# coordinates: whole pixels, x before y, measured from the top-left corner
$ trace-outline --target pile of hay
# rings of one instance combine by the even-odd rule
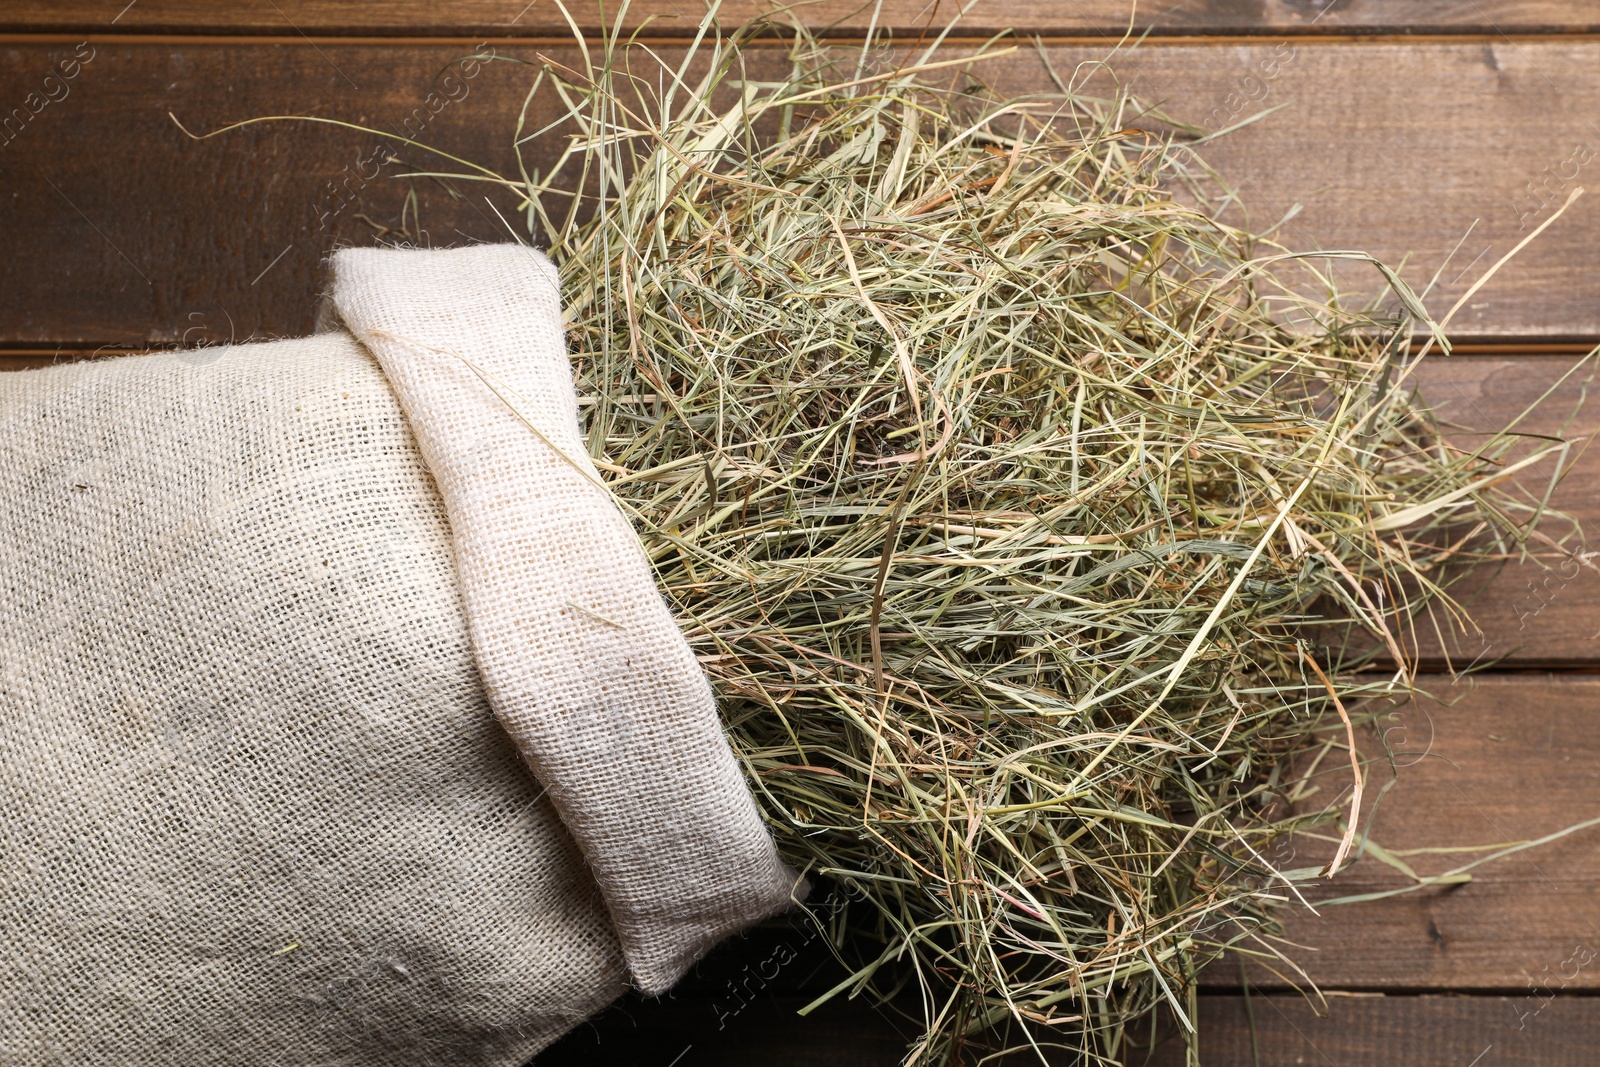
[[[1193,1025],[1196,971],[1228,946],[1272,958],[1271,906],[1323,871],[1274,869],[1288,760],[1311,745],[1333,745],[1327,806],[1300,819],[1344,824],[1334,868],[1348,860],[1361,778],[1350,715],[1409,688],[1409,624],[1425,610],[1459,623],[1439,576],[1444,562],[1515,554],[1541,509],[1505,484],[1508,435],[1467,453],[1444,444],[1401,359],[1413,332],[1434,330],[1418,298],[1390,271],[1381,314],[1281,280],[1288,253],[1195,209],[1205,169],[1181,138],[1123,93],[1099,98],[1058,77],[1059,93],[1010,100],[986,87],[981,56],[923,45],[864,66],[871,44],[830,47],[798,33],[776,78],[770,43],[752,59],[751,29],[720,35],[710,23],[683,63],[613,40],[578,70],[545,60],[534,92],[565,94],[565,126],[516,136],[571,136],[558,168],[490,178],[558,262],[592,453],[643,538],[661,583],[716,686],[729,733],[786,858],[851,901],[830,933],[852,973],[830,995],[920,990],[923,1034],[908,1063],[968,1062],[991,1047],[1073,1048],[1093,1063],[1120,1059],[1127,1023],[1164,1004],[1183,1028]]]

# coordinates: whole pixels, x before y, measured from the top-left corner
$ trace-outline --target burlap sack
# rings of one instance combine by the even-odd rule
[[[555,272],[538,254],[512,245],[445,252],[345,252],[336,258],[333,306],[347,326],[303,340],[107,361],[0,376],[0,1064],[517,1064],[633,984],[660,992],[717,938],[790,904],[795,878],[779,862],[717,724],[708,687],[653,584],[640,547],[586,460],[562,338]]]

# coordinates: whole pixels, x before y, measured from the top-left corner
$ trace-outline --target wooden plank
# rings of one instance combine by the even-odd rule
[[[1600,125],[1561,110],[1600,96],[1600,68],[1592,80],[1578,73],[1579,55],[1600,45],[1547,40],[1514,43],[1484,38],[1470,43],[1417,45],[1400,42],[1282,42],[1276,45],[1160,43],[1135,50],[1115,70],[1133,91],[1208,129],[1223,127],[1283,104],[1283,109],[1205,147],[1205,157],[1237,191],[1250,212],[1223,216],[1260,230],[1292,215],[1276,234],[1291,249],[1361,248],[1392,264],[1409,261],[1404,276],[1420,291],[1440,277],[1427,302],[1437,316],[1446,313],[1484,271],[1559,207],[1600,154]],[[1600,308],[1600,272],[1570,270],[1600,219],[1600,204],[1582,200],[1458,312],[1450,327],[1460,341],[1573,340],[1600,337],[1600,314],[1578,305]],[[1036,59],[1018,57],[994,76],[1001,87],[1021,91],[1037,84]],[[1364,294],[1379,291],[1370,268],[1336,264],[1331,273],[1346,290]],[[1051,57],[1059,71],[1087,54],[1064,49]],[[1542,115],[1548,141],[1523,138],[1537,124]]]
[[[265,114],[316,114],[416,133],[446,149],[510,169],[509,141],[527,77],[526,68],[495,62],[449,83],[457,99],[428,94],[468,49],[460,45],[150,44],[101,42],[76,49],[72,44],[0,46],[0,102],[9,102],[0,215],[9,251],[0,267],[0,345],[120,345],[299,334],[311,325],[321,257],[334,245],[396,236],[406,184],[393,178],[402,168],[373,161],[380,138],[324,127],[255,127],[203,142],[190,141],[167,117],[170,110],[196,130]],[[1600,40],[1469,41],[1454,43],[1151,43],[1117,63],[1119,75],[1173,110],[1204,123],[1225,124],[1260,107],[1292,105],[1208,147],[1208,156],[1235,184],[1263,228],[1297,203],[1304,208],[1281,232],[1294,247],[1366,247],[1393,261],[1412,253],[1408,276],[1422,286],[1478,219],[1431,300],[1442,312],[1489,262],[1506,251],[1587,173],[1583,145],[1600,145],[1590,106],[1600,95]],[[1543,342],[1600,336],[1600,245],[1590,239],[1600,215],[1600,196],[1589,196],[1463,309],[1455,324],[1461,340]],[[436,244],[507,238],[506,229],[470,187],[459,202],[428,180],[417,184],[425,233],[410,236]],[[1049,81],[1037,55],[1027,49],[986,65],[985,74],[1012,91],[1035,90]],[[63,100],[39,104],[53,68],[77,62]],[[1104,53],[1100,47],[1064,46],[1049,50],[1059,71]],[[530,164],[549,160],[552,136],[529,147]],[[1363,289],[1375,288],[1373,272],[1347,273]],[[553,104],[544,97],[529,121],[548,119]],[[531,57],[532,49],[497,45],[504,54]],[[774,47],[758,63],[782,61]],[[1276,79],[1259,78],[1276,61]]]
[[[323,254],[337,243],[373,242],[378,225],[397,225],[404,183],[372,174],[377,138],[321,126],[256,127],[200,143],[188,140],[164,114],[169,108],[200,128],[271,111],[334,114],[383,126],[414,124],[449,150],[506,164],[504,138],[522,96],[523,68],[485,63],[438,115],[416,114],[434,75],[463,53],[456,46],[209,46],[100,45],[78,67],[69,96],[37,114],[1,152],[8,196],[0,196],[0,225],[12,252],[0,262],[0,343],[28,362],[65,350],[205,343],[305,333],[311,326]],[[1294,190],[1337,177],[1341,210],[1309,208],[1291,223],[1291,241],[1357,245],[1387,240],[1396,254],[1408,247],[1396,234],[1409,227],[1417,242],[1449,233],[1437,220],[1452,212],[1462,221],[1499,180],[1494,168],[1462,168],[1431,186],[1426,166],[1396,178],[1402,142],[1439,131],[1397,120],[1385,101],[1342,97],[1336,72],[1357,69],[1377,83],[1391,64],[1413,91],[1453,63],[1483,68],[1482,46],[1303,45],[1276,85],[1293,86],[1328,137],[1352,114],[1377,115],[1377,147],[1360,140],[1315,149],[1299,126],[1272,126],[1286,111],[1237,134],[1233,171],[1256,174],[1257,190]],[[1452,640],[1447,647],[1463,663],[1509,656],[1518,663],[1560,665],[1600,659],[1600,574],[1565,564],[1554,574],[1533,565],[1510,569],[1473,597],[1472,608],[1488,636]],[[1529,333],[1534,340],[1600,331],[1600,247],[1588,239],[1600,198],[1589,197],[1473,302],[1485,333]],[[1480,427],[1503,425],[1560,375],[1570,356],[1534,360],[1431,359],[1420,378],[1452,418]],[[1167,44],[1147,49],[1127,69],[1132,78],[1217,87],[1233,62],[1258,61],[1265,46]],[[428,240],[440,244],[507,238],[502,222],[476,200],[452,201],[436,185],[417,183]],[[74,56],[70,45],[1,48],[0,91],[19,99],[32,76]],[[1599,461],[1586,454],[1555,500],[1600,529]],[[1600,45],[1561,45],[1547,53],[1564,86],[1600,84]],[[1460,121],[1484,139],[1545,96],[1530,89],[1523,102],[1461,115],[1447,107],[1432,119]],[[1578,97],[1557,93],[1548,115],[1506,127],[1507,154],[1574,110]],[[1480,231],[1499,241],[1473,253],[1481,264],[1508,246],[1518,231],[1504,216],[1490,216]],[[1018,87],[1038,84],[1038,61],[1024,55],[998,74]],[[1388,180],[1437,206],[1431,213],[1401,212]],[[1574,381],[1553,402],[1551,412],[1569,410],[1583,389]],[[1445,252],[1437,245],[1415,273],[1420,285]],[[1066,47],[1052,52],[1059,67],[1091,53]],[[1437,658],[1442,643],[1423,633],[1422,650]],[[1559,420],[1541,416],[1526,428],[1551,431]],[[1592,410],[1574,428],[1586,434],[1596,427]]]
[[[964,32],[985,34],[1008,28],[1046,34],[1120,34],[1130,25],[1159,34],[1339,33],[1590,32],[1600,28],[1600,14],[1580,0],[1508,0],[1486,8],[1447,0],[1354,0],[1345,4],[1320,0],[1167,0],[1134,4],[1129,0],[1081,0],[1070,5],[1048,0],[992,0],[977,5],[963,21]],[[198,0],[72,0],[61,3],[19,0],[0,13],[0,32],[275,34],[536,34],[565,35],[568,27],[552,0],[462,0],[425,4],[385,0],[250,0],[224,5]],[[642,0],[631,5],[627,23],[663,35],[690,33],[705,7],[694,0]],[[808,25],[861,34],[873,21],[875,4],[861,0],[814,0],[797,11]],[[884,0],[875,24],[903,33],[942,22],[961,5],[950,0]],[[618,6],[575,0],[569,6],[582,29],[591,30],[610,23]],[[724,23],[731,26],[778,6],[761,0],[727,0],[720,10]]]
[[[1600,658],[1600,571],[1536,542],[1543,559],[1515,563],[1471,577],[1451,590],[1468,611],[1477,631],[1452,627],[1442,615],[1435,626],[1425,620],[1405,643],[1437,670],[1447,663],[1480,668],[1502,662],[1520,667],[1584,667]],[[1566,437],[1575,443],[1567,476],[1552,493],[1549,504],[1591,533],[1600,530],[1600,454],[1586,447],[1600,428],[1600,406],[1592,400],[1595,365],[1573,356],[1428,357],[1416,375],[1419,390],[1448,424],[1482,430],[1505,427],[1533,408],[1517,427],[1518,432]],[[1530,503],[1549,490],[1558,465],[1553,461],[1529,470],[1520,483],[1523,498]],[[1470,448],[1483,443],[1483,435],[1457,430],[1450,435],[1457,447]],[[1546,526],[1552,535],[1571,526],[1569,521],[1551,519]],[[1521,456],[1546,441],[1531,439],[1512,454]]]
[[[1397,754],[1398,779],[1383,761],[1369,764],[1367,812],[1379,798],[1368,839],[1395,853],[1422,848],[1478,847],[1538,838],[1600,816],[1600,677],[1499,674],[1461,680],[1425,675],[1417,684],[1436,697],[1397,709],[1362,734],[1368,758],[1380,754],[1379,731]],[[1325,908],[1320,918],[1300,908],[1284,912],[1292,956],[1324,990],[1396,993],[1446,989],[1522,997],[1530,988],[1567,995],[1600,991],[1600,826],[1481,866],[1468,884]],[[842,976],[823,946],[800,931],[765,931],[719,950],[678,995],[717,1002],[730,1021],[748,1005],[828,989]],[[1368,854],[1338,876],[1305,890],[1310,901],[1401,888],[1409,881]],[[1319,777],[1320,793],[1301,802],[1303,808],[1348,802],[1349,765],[1336,750]],[[1331,843],[1301,839],[1269,854],[1284,869],[1318,865],[1331,853]],[[1407,861],[1422,875],[1436,874],[1489,853],[1411,855]],[[1223,961],[1202,975],[1208,989],[1238,989],[1241,975],[1237,961]],[[1252,970],[1252,986],[1283,990],[1285,984],[1264,971]]]
[[[1201,1061],[1208,1067],[1373,1067],[1587,1067],[1595,1062],[1595,1034],[1600,1031],[1600,1000],[1589,997],[1558,997],[1545,1004],[1541,997],[1433,996],[1331,997],[1321,1013],[1299,997],[1278,995],[1251,997],[1248,1006],[1242,997],[1205,996],[1200,1007]],[[1154,1067],[1184,1067],[1180,1043],[1169,1040],[1158,1046],[1157,1054],[1146,1062],[1142,1052],[1130,1053],[1127,1064]]]
[[[1479,869],[1472,884],[1326,910],[1323,920],[1302,916],[1289,922],[1288,939],[1309,947],[1295,953],[1328,995],[1322,1018],[1300,996],[1257,993],[1251,998],[1259,1062],[1253,1058],[1250,1020],[1241,997],[1214,992],[1201,997],[1202,1054],[1208,1067],[1265,1064],[1542,1065],[1593,1063],[1592,1036],[1599,1022],[1600,958],[1600,833],[1599,829]],[[1380,725],[1407,765],[1377,813],[1371,839],[1393,850],[1492,843],[1541,835],[1600,813],[1600,679],[1498,675],[1453,687],[1442,677],[1423,680],[1447,702],[1407,708]],[[780,927],[722,947],[665,1001],[629,1000],[576,1032],[537,1061],[543,1067],[569,1063],[664,1064],[691,1047],[693,1063],[896,1063],[900,1041],[915,1028],[895,1013],[861,1004],[831,1006],[818,1021],[797,1019],[791,1012],[840,976],[819,944]],[[1390,868],[1365,857],[1312,898],[1393,888],[1403,882]],[[1203,976],[1213,990],[1239,986],[1239,970],[1226,961]],[[1302,841],[1298,854],[1275,856],[1286,865],[1312,864],[1325,846]],[[1410,857],[1422,873],[1435,873],[1460,858]],[[1151,1063],[1180,1064],[1169,1041]],[[1337,794],[1345,771],[1327,775],[1326,794]],[[1417,991],[1469,991],[1473,996],[1418,996]],[[1374,772],[1369,796],[1382,790],[1387,777]]]
[[[1426,622],[1405,642],[1429,667],[1507,665],[1587,668],[1600,658],[1600,573],[1554,556],[1542,545],[1546,559],[1508,565],[1454,588],[1479,630],[1452,629],[1442,617],[1437,631]],[[1464,428],[1506,427],[1543,399],[1542,405],[1520,423],[1519,431],[1529,434],[1566,434],[1574,439],[1576,455],[1583,441],[1600,430],[1600,405],[1580,406],[1590,386],[1589,374],[1567,375],[1578,362],[1578,356],[1504,356],[1429,357],[1415,374],[1420,392],[1446,420]],[[1600,530],[1600,451],[1582,451],[1551,499],[1551,506],[1565,511],[1588,530]],[[117,354],[111,351],[43,349],[0,351],[0,371],[46,366],[81,358],[103,358]],[[1528,470],[1521,482],[1530,498],[1542,493],[1558,468],[1554,459]],[[1452,438],[1459,447],[1474,447],[1482,437],[1459,431]],[[226,340],[196,332],[190,340],[212,342]]]
[[[1542,989],[1520,996],[1399,995],[1329,996],[1322,1005],[1286,994],[1202,995],[1199,1001],[1200,1050],[1205,1067],[1287,1067],[1301,1064],[1321,1067],[1591,1067],[1595,1034],[1600,1028],[1600,997],[1554,996]],[[673,1067],[673,1056],[680,1067],[744,1067],[749,1064],[890,1067],[899,1064],[909,1025],[859,1002],[800,1018],[795,1012],[805,1002],[795,997],[762,998],[721,1028],[713,1002],[691,995],[678,994],[658,1002],[629,1001],[583,1026],[534,1060],[534,1067],[604,1064],[609,1067]],[[1154,1055],[1148,1051],[1149,1036],[1140,1035],[1123,1062],[1132,1067],[1186,1067],[1171,1021],[1156,1033]],[[1074,1061],[1063,1055],[1047,1061],[1064,1065]]]
[[[1417,684],[1434,695],[1390,712],[1362,735],[1363,752],[1368,756],[1367,808],[1377,807],[1368,838],[1391,853],[1428,848],[1480,847],[1535,840],[1600,816],[1600,677],[1499,674],[1460,679],[1425,675]],[[1300,908],[1285,913],[1287,939],[1300,947],[1289,953],[1323,989],[1376,991],[1463,990],[1524,993],[1532,985],[1569,993],[1600,990],[1600,826],[1478,867],[1469,884],[1427,888],[1382,900],[1322,908],[1320,918]],[[1336,877],[1304,892],[1311,902],[1401,888],[1414,883],[1369,853]],[[1319,792],[1300,807],[1347,806],[1351,771],[1341,751],[1324,760]],[[1283,869],[1318,866],[1329,857],[1332,842],[1303,839],[1285,843],[1267,858]],[[1490,853],[1403,856],[1423,876],[1440,874]],[[1238,986],[1238,966],[1223,964],[1205,973],[1210,986]],[[1283,980],[1252,968],[1252,982],[1283,989]],[[1380,733],[1396,753],[1398,778],[1381,754]]]
[[[1600,648],[1600,571],[1554,554],[1546,545],[1534,544],[1544,557],[1488,570],[1451,589],[1477,629],[1464,631],[1441,613],[1404,636],[1404,644],[1430,669],[1504,666],[1594,669]],[[1520,419],[1519,431],[1528,434],[1565,434],[1574,441],[1574,460],[1568,475],[1551,496],[1550,505],[1590,531],[1600,530],[1600,450],[1585,450],[1584,443],[1600,431],[1600,403],[1581,404],[1592,387],[1588,373],[1568,375],[1579,360],[1573,356],[1430,357],[1415,374],[1419,390],[1449,423],[1474,428],[1502,427]],[[0,351],[0,370],[17,370],[117,354],[108,350]],[[1543,494],[1558,467],[1552,459],[1528,470],[1519,481],[1528,500]],[[1459,448],[1475,447],[1482,436],[1462,431],[1452,436]],[[1553,534],[1564,528],[1565,519],[1551,519],[1546,527]],[[220,340],[195,334],[190,340]],[[1539,439],[1517,452],[1545,443]]]
[[[1526,996],[1332,996],[1320,1007],[1294,995],[1202,995],[1199,1004],[1200,1051],[1205,1067],[1373,1067],[1590,1067],[1594,1062],[1594,1034],[1600,1030],[1600,998],[1550,995],[1542,991]],[[795,1014],[799,998],[773,998],[756,1002],[745,1014],[718,1030],[710,1002],[680,995],[655,1003],[630,1002],[579,1028],[534,1061],[534,1067],[589,1067],[745,1067],[749,1064],[890,1067],[901,1063],[900,1031],[907,1027],[860,1003],[803,1018]],[[1154,1055],[1147,1053],[1147,1036],[1123,1060],[1130,1067],[1186,1067],[1171,1022],[1157,1033]],[[1065,1065],[1074,1061],[1062,1054],[1047,1061]]]

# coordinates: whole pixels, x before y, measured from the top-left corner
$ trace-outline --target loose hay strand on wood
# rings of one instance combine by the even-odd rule
[[[1011,99],[985,85],[983,55],[941,56],[939,43],[882,57],[871,42],[833,49],[796,28],[785,70],[758,63],[745,45],[761,26],[723,34],[710,17],[683,63],[668,66],[641,44],[607,39],[579,71],[544,60],[540,89],[562,95],[568,148],[553,172],[521,171],[517,209],[558,263],[592,452],[639,529],[661,584],[714,682],[730,736],[785,856],[850,901],[831,933],[853,971],[834,995],[919,991],[924,1032],[908,1063],[976,1062],[988,1048],[1072,1048],[1088,1063],[1120,1062],[1128,1024],[1162,1004],[1190,1028],[1197,969],[1229,946],[1272,958],[1271,909],[1319,872],[1277,869],[1273,844],[1295,827],[1348,813],[1348,793],[1293,821],[1281,815],[1289,758],[1313,745],[1354,743],[1345,712],[1408,693],[1414,621],[1435,608],[1453,625],[1466,618],[1446,592],[1446,564],[1516,555],[1546,510],[1505,478],[1565,446],[1509,463],[1517,439],[1502,433],[1470,453],[1452,447],[1396,362],[1414,328],[1433,331],[1419,297],[1383,265],[1387,303],[1352,307],[1330,285],[1312,297],[1285,270],[1310,261],[1203,211],[1207,169],[1164,118],[1116,87],[1100,97],[1053,72],[1061,91]],[[1364,635],[1344,646],[1327,644],[1331,625]],[[1390,672],[1356,671],[1387,654]]]

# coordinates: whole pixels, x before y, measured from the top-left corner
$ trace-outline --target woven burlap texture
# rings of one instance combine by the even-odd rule
[[[489,701],[553,799],[604,895],[635,984],[648,994],[664,991],[711,945],[757,918],[787,908],[797,879],[781,862],[720,727],[708,681],[659,593],[637,536],[602,483],[585,447],[563,331],[557,271],[533,249],[513,244],[433,251],[345,250],[334,261],[333,304],[345,324],[377,357],[399,398],[449,514],[464,605]]]
[[[634,983],[660,990],[714,939],[787,905],[792,878],[778,863],[714,718],[706,684],[651,581],[637,541],[596,484],[549,477],[550,440],[583,462],[551,268],[522,249],[479,248],[456,253],[342,253],[334,302],[369,334],[417,335],[428,348],[384,352],[392,384],[370,352],[341,330],[301,340],[97,362],[0,376],[0,1064],[519,1064]],[[551,408],[529,428],[471,373],[445,348]],[[429,311],[432,299],[461,300],[467,316],[453,325]]]

